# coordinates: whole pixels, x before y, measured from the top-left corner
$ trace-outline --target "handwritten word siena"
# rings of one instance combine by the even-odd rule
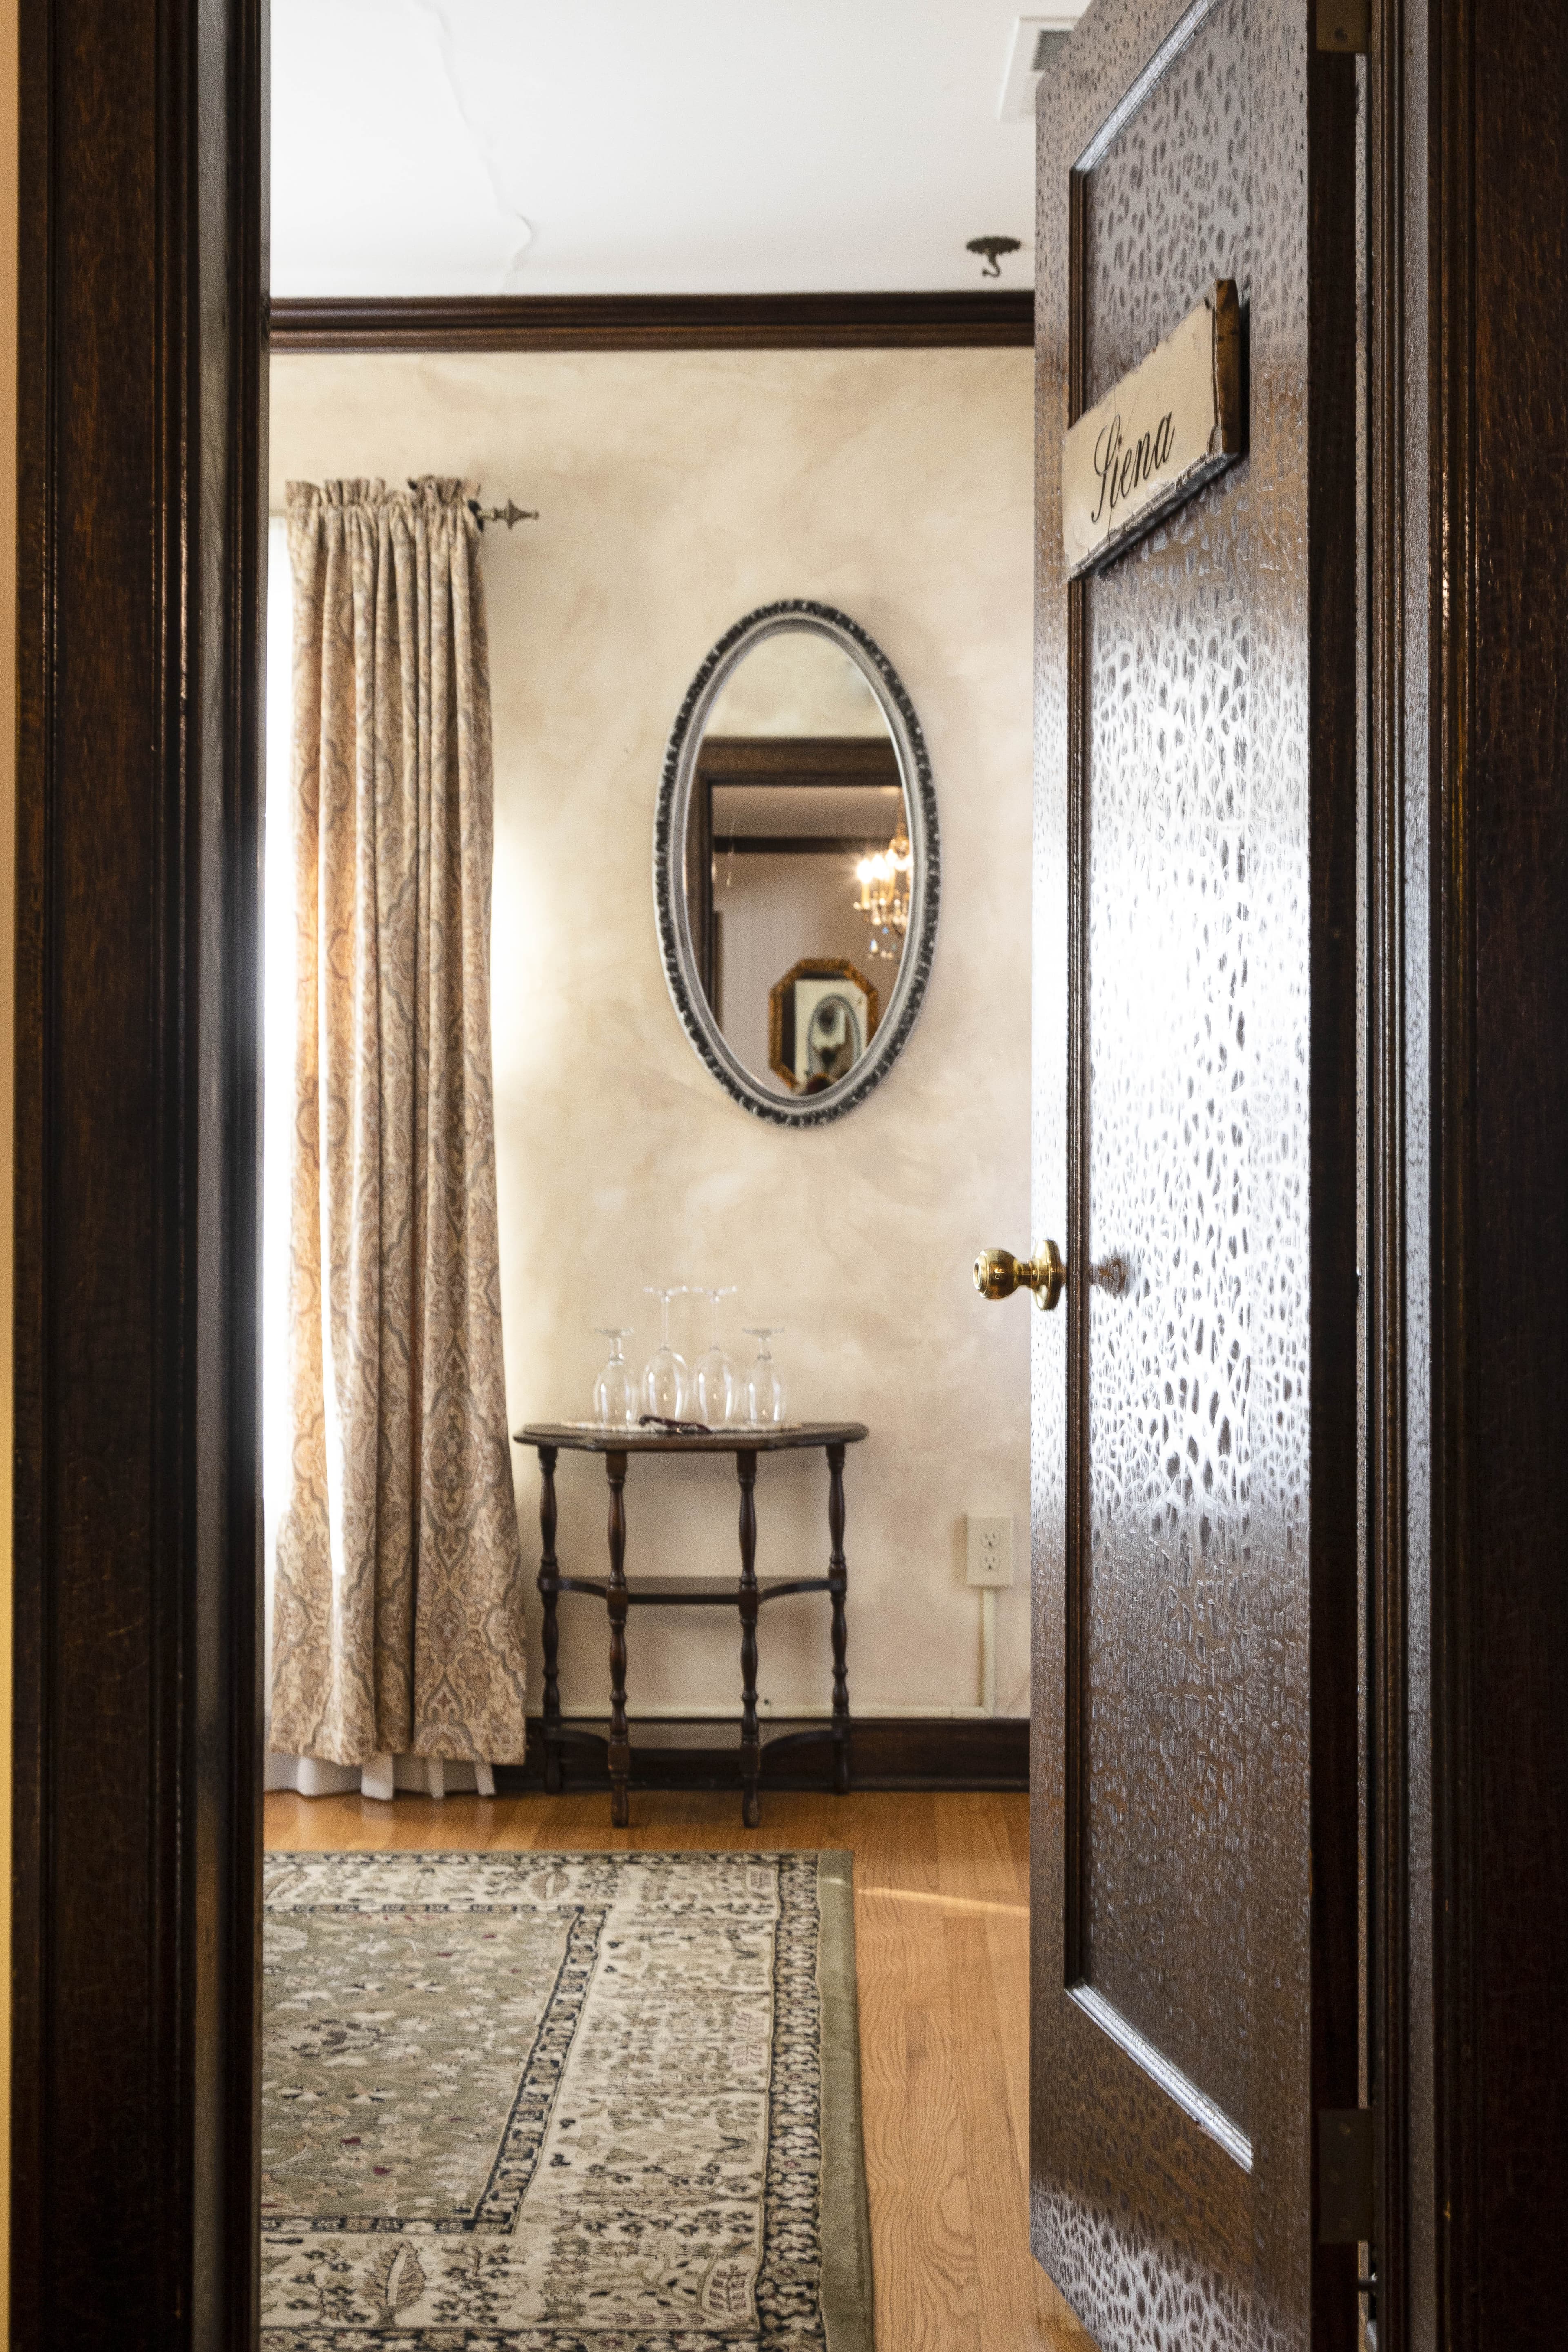
[[[1098,524],[1108,505],[1110,514],[1135,489],[1163,467],[1170,457],[1173,439],[1173,413],[1168,411],[1151,432],[1142,433],[1137,441],[1124,446],[1121,415],[1118,412],[1097,437],[1093,464],[1100,484],[1100,496],[1089,523]]]

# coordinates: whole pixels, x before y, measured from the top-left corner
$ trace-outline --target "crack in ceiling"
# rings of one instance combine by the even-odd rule
[[[547,295],[865,290],[978,287],[980,265],[966,245],[977,236],[1016,237],[998,282],[1019,289],[1032,278],[1033,125],[1003,100],[1018,37],[1016,0],[272,0],[273,288],[283,295],[411,295],[515,290]]]
[[[522,235],[500,278],[499,292],[517,291],[529,245],[533,241],[534,228],[509,185],[504,120],[491,126],[480,119],[485,93],[494,91],[493,79],[480,73],[476,88],[469,87],[466,55],[459,37],[450,21],[446,0],[411,0],[411,5],[432,22],[444,72],[460,119],[492,188],[496,204],[510,234],[521,228]]]

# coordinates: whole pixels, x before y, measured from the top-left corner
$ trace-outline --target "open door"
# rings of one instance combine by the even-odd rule
[[[1356,2246],[1318,2243],[1316,2114],[1357,2106],[1356,852],[1356,60],[1316,52],[1309,0],[1097,0],[1040,89],[1036,1099],[1037,1305],[1051,1303],[1047,1235],[1067,1260],[1063,1310],[1035,1318],[1033,2233],[1036,2252],[1105,2349],[1349,2346],[1357,2340]]]

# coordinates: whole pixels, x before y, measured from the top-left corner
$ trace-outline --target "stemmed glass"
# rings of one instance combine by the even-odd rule
[[[635,1378],[621,1351],[621,1340],[632,1335],[632,1327],[595,1327],[598,1335],[608,1338],[612,1343],[610,1355],[595,1381],[593,1395],[594,1421],[601,1426],[626,1426],[636,1423],[637,1412]]]
[[[720,1301],[726,1296],[734,1295],[735,1286],[712,1287],[698,1286],[699,1294],[709,1298],[712,1310],[712,1335],[710,1343],[695,1366],[694,1395],[697,1417],[710,1427],[719,1427],[728,1423],[734,1408],[738,1386],[734,1367],[720,1343],[718,1324]]]
[[[683,1358],[670,1346],[668,1328],[669,1300],[685,1290],[687,1286],[643,1286],[646,1291],[661,1301],[662,1327],[660,1347],[648,1360],[643,1374],[643,1410],[660,1418],[677,1420],[686,1416],[689,1392],[688,1367]]]
[[[772,1357],[768,1343],[773,1336],[782,1336],[784,1327],[742,1327],[747,1335],[759,1339],[759,1354],[745,1376],[742,1391],[742,1406],[746,1422],[752,1425],[781,1425],[785,1419],[786,1393],[784,1382]]]

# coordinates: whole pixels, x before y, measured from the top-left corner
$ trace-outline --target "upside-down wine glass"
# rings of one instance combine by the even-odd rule
[[[622,1427],[635,1423],[637,1416],[637,1391],[634,1374],[622,1353],[621,1340],[632,1335],[632,1327],[594,1327],[598,1334],[612,1340],[610,1356],[596,1377],[593,1392],[593,1411],[595,1422],[602,1426]]]
[[[768,1343],[773,1336],[782,1336],[784,1327],[742,1327],[747,1334],[760,1340],[758,1356],[747,1372],[742,1389],[742,1406],[746,1422],[753,1426],[779,1426],[784,1422],[787,1397],[784,1381],[772,1357]]]
[[[738,1384],[733,1364],[721,1345],[719,1335],[719,1304],[725,1296],[735,1295],[735,1286],[719,1287],[699,1286],[700,1293],[710,1300],[712,1311],[712,1334],[710,1346],[696,1362],[694,1382],[696,1416],[710,1427],[721,1427],[729,1422],[735,1406]]]
[[[686,1286],[644,1286],[645,1290],[660,1300],[662,1318],[660,1348],[649,1358],[642,1378],[643,1410],[663,1419],[679,1420],[686,1416],[689,1393],[688,1367],[683,1358],[670,1346],[668,1328],[669,1300],[684,1292]]]

